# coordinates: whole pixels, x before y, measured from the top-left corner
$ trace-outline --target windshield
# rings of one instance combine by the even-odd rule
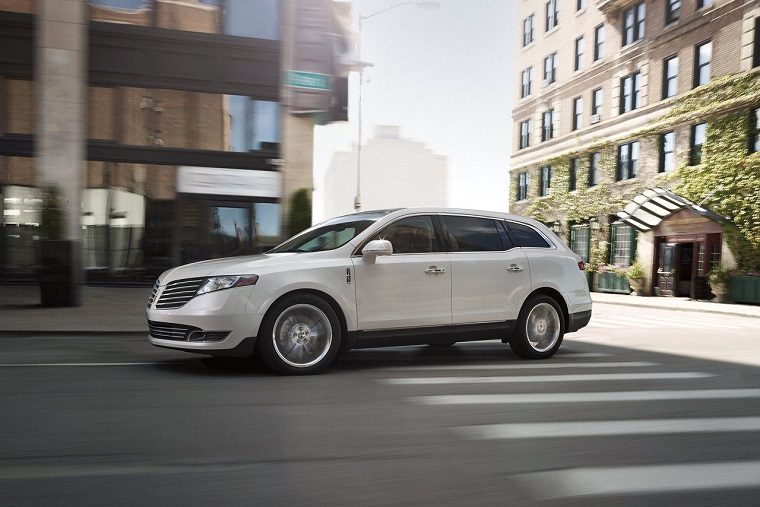
[[[268,253],[316,252],[336,249],[346,244],[380,218],[391,212],[392,210],[359,213],[335,218],[322,223],[295,236],[269,251]]]

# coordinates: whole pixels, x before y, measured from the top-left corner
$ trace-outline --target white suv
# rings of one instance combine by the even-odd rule
[[[542,359],[552,356],[560,346],[564,333],[576,331],[589,322],[592,304],[581,260],[548,229],[537,221],[508,214],[463,210],[421,208],[357,213],[328,220],[293,237],[266,254],[199,262],[171,269],[159,276],[146,308],[151,340],[154,345],[213,355],[248,356],[257,351],[268,366],[281,373],[297,374],[314,373],[327,367],[339,351],[355,348],[424,344],[448,345],[460,341],[502,339],[521,357]]]

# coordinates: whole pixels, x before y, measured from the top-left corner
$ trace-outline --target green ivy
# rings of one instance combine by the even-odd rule
[[[673,101],[672,109],[656,121],[619,139],[596,139],[582,150],[569,151],[538,165],[552,165],[552,194],[535,199],[526,207],[525,214],[546,223],[557,221],[584,222],[596,217],[601,227],[591,235],[591,262],[606,262],[609,254],[607,215],[621,209],[635,196],[653,184],[673,187],[675,192],[697,203],[701,202],[730,221],[724,228],[724,237],[736,257],[740,270],[760,271],[760,153],[748,154],[748,140],[750,108],[760,104],[760,71],[720,77]],[[614,183],[616,167],[616,145],[628,139],[640,139],[653,143],[658,135],[674,127],[699,121],[708,121],[707,138],[703,147],[702,164],[698,166],[685,166],[657,176],[653,182]],[[594,152],[600,152],[601,184],[588,189],[589,155]],[[572,157],[580,158],[577,174],[577,191],[569,192],[569,166]]]

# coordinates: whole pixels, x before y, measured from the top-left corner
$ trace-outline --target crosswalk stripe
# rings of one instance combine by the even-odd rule
[[[545,500],[584,495],[644,494],[724,489],[755,488],[760,484],[760,461],[736,461],[731,462],[697,463],[616,467],[586,467],[521,474],[513,477],[530,491],[535,498]]]
[[[575,353],[566,353],[561,350],[556,354],[556,357],[567,358],[587,358],[608,357],[612,355],[608,353],[595,352]]]
[[[682,400],[735,399],[760,398],[760,389],[716,389],[712,390],[671,390],[649,391],[597,392],[573,393],[538,393],[516,394],[486,394],[464,395],[437,395],[409,397],[407,401],[422,405],[474,405],[497,404],[529,404],[562,403],[611,402]]]
[[[619,328],[620,327],[656,328],[661,327],[659,324],[649,323],[641,319],[628,319],[621,317],[614,317],[616,318],[607,319],[601,318],[590,321],[598,324],[605,325],[614,325]]]
[[[663,373],[631,373],[597,374],[544,375],[498,376],[466,377],[420,377],[376,379],[379,383],[391,385],[430,385],[453,384],[476,384],[509,383],[558,382],[633,380],[665,380],[706,378],[716,376],[712,374],[699,372],[665,372]]]
[[[760,431],[760,417],[737,417],[733,418],[714,418],[627,420],[536,423],[511,423],[468,426],[454,428],[454,431],[472,439],[521,439],[569,437],[668,434],[678,434],[712,432]]]
[[[396,367],[388,368],[388,370],[401,371],[427,371],[450,370],[519,370],[542,369],[551,369],[556,368],[560,369],[573,368],[616,368],[639,367],[648,367],[657,365],[658,363],[641,361],[619,362],[573,362],[569,363],[553,362],[548,362],[511,363],[477,364],[438,365],[420,366],[414,366]]]
[[[593,319],[589,322],[588,327],[598,327],[608,329],[620,329],[624,327],[623,325],[617,324],[608,323]]]

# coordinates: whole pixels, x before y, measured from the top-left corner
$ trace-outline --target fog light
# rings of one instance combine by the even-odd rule
[[[223,340],[229,335],[230,331],[214,332],[208,332],[197,330],[198,331],[193,331],[188,334],[186,340],[189,342],[218,342]]]

